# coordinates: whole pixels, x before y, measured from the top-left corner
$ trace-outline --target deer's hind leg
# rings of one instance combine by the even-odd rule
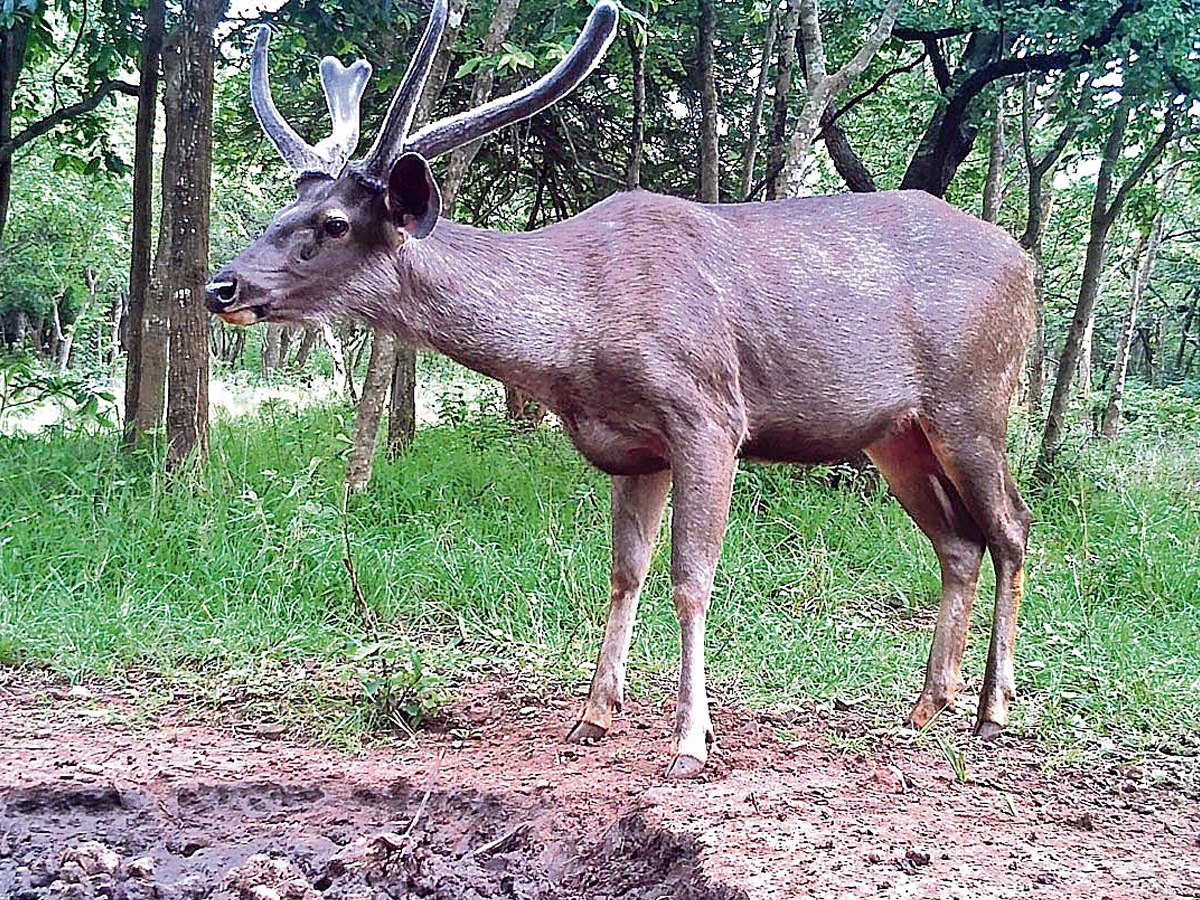
[[[958,410],[944,416],[949,425],[942,427],[937,422],[922,421],[922,425],[933,451],[982,533],[995,570],[996,588],[991,639],[975,727],[976,735],[994,737],[1007,723],[1009,702],[1015,697],[1014,645],[1018,612],[1023,592],[1024,560],[1031,519],[1030,510],[1022,498],[1010,474],[1004,450],[1004,429],[1002,420],[991,430],[978,431],[979,418]],[[960,433],[957,423],[975,421],[977,426],[968,433]]]
[[[928,659],[924,687],[907,720],[913,727],[922,728],[941,710],[952,705],[962,683],[960,672],[985,543],[982,532],[941,464],[919,424],[915,420],[867,448],[868,455],[884,475],[894,495],[933,544],[941,569],[942,592],[935,631]]]
[[[578,721],[566,737],[571,743],[595,740],[605,735],[611,725],[613,713],[623,704],[626,665],[641,587],[649,570],[655,538],[659,530],[671,478],[669,469],[647,476],[612,476],[612,555],[610,608],[602,646],[588,696]]]

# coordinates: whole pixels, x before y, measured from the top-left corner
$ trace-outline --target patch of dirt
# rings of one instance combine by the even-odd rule
[[[0,897],[27,900],[55,897],[196,900],[387,900],[391,898],[595,898],[729,900],[796,897],[1107,898],[1200,897],[1200,811],[1195,756],[1164,756],[1139,765],[1044,776],[1037,747],[1008,738],[986,745],[949,729],[942,735],[965,750],[971,782],[960,785],[935,742],[873,732],[854,708],[786,718],[737,710],[715,710],[719,744],[702,781],[665,783],[670,707],[631,703],[607,740],[580,748],[560,740],[574,720],[575,701],[513,695],[498,685],[482,688],[450,710],[438,732],[349,755],[296,740],[283,731],[178,714],[139,725],[123,700],[19,680],[0,688]]]

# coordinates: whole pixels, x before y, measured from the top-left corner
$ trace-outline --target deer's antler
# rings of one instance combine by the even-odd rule
[[[336,178],[357,146],[360,130],[360,101],[371,71],[370,63],[361,60],[345,68],[334,57],[325,57],[320,63],[320,78],[333,125],[331,135],[314,146],[305,142],[283,117],[275,105],[270,90],[267,57],[270,29],[262,25],[257,35],[251,57],[251,92],[252,104],[261,125],[282,156],[299,174],[321,174]]]
[[[469,143],[503,127],[530,117],[551,105],[572,91],[599,63],[615,35],[619,16],[619,7],[611,0],[599,0],[570,52],[550,72],[525,89],[491,101],[475,109],[443,119],[420,130],[405,141],[403,149],[418,153],[429,159]]]

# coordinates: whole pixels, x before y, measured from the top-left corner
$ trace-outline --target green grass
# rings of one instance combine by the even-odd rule
[[[428,689],[439,695],[468,679],[498,673],[556,691],[586,683],[602,632],[608,580],[608,486],[553,429],[511,434],[499,420],[475,416],[456,428],[425,428],[403,460],[379,462],[373,487],[342,510],[343,410],[270,407],[258,418],[214,427],[211,462],[200,472],[166,482],[147,459],[121,455],[111,435],[54,434],[0,439],[0,666],[45,667],[72,679],[161,676],[217,700],[233,688],[320,721],[344,680],[361,689],[374,635],[356,608],[342,557],[346,531],[365,598],[383,624],[381,636],[419,648]],[[1200,465],[1193,437],[1156,435],[1142,427],[1120,443],[1081,450],[1057,484],[1027,489],[1036,517],[1017,655],[1020,698],[1013,708],[1015,728],[1091,747],[1161,743],[1200,727]],[[937,565],[928,543],[882,487],[832,487],[822,473],[747,464],[740,470],[710,618],[707,658],[714,693],[723,700],[773,706],[861,696],[890,718],[916,697],[937,605]],[[670,691],[678,656],[664,533],[659,542],[631,654],[631,688],[638,693]],[[991,606],[989,573],[982,588],[965,669],[978,685]]]

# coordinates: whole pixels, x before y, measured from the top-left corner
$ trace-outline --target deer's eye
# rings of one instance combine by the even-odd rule
[[[323,229],[326,235],[332,238],[340,238],[346,235],[350,229],[350,224],[346,219],[339,217],[332,217],[325,220],[323,224]]]

